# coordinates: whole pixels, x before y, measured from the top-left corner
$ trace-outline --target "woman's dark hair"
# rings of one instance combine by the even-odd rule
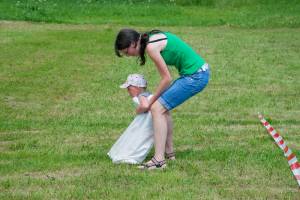
[[[161,32],[162,31],[157,30],[153,30],[149,32],[146,32],[141,34],[136,31],[132,29],[122,29],[118,34],[115,41],[115,53],[118,57],[122,57],[122,56],[119,51],[127,48],[133,43],[137,44],[140,38],[140,46],[139,55],[140,65],[144,65],[146,61],[145,54],[145,50],[148,43],[150,34],[153,34]]]

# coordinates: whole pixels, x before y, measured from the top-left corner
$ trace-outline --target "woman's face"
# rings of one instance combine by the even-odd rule
[[[129,47],[124,49],[120,50],[123,55],[128,56],[139,56],[139,45],[135,44],[137,43],[132,43]]]

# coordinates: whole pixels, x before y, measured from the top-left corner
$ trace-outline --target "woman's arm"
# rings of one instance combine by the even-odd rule
[[[150,100],[149,105],[149,109],[150,109],[152,104],[156,101],[164,90],[167,89],[170,84],[172,80],[172,78],[167,66],[165,62],[160,53],[161,49],[161,47],[157,45],[153,44],[149,44],[146,49],[146,51],[149,56],[156,66],[157,69],[161,77],[161,79],[157,87],[153,96]]]
[[[149,106],[149,102],[147,98],[147,97],[141,95],[138,97],[139,101],[139,107],[141,107],[143,109],[147,109]]]

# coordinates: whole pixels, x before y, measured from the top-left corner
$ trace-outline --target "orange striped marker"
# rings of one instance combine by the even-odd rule
[[[265,127],[268,131],[269,133],[275,141],[278,146],[284,151],[284,154],[288,161],[288,163],[292,172],[294,175],[299,186],[300,188],[300,165],[294,153],[292,153],[292,151],[285,143],[283,139],[279,134],[264,118],[261,114],[259,114],[259,118],[261,122]]]

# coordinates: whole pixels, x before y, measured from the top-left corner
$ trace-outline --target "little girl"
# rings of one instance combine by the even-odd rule
[[[134,119],[129,126],[112,147],[108,153],[109,157],[111,158],[114,163],[122,163],[139,164],[144,160],[151,149],[153,145],[153,129],[151,112],[145,112],[137,115]],[[136,106],[149,107],[149,100],[152,95],[146,91],[147,83],[143,75],[137,74],[130,74],[127,79],[125,83],[120,86],[120,88],[127,88],[128,92]]]

